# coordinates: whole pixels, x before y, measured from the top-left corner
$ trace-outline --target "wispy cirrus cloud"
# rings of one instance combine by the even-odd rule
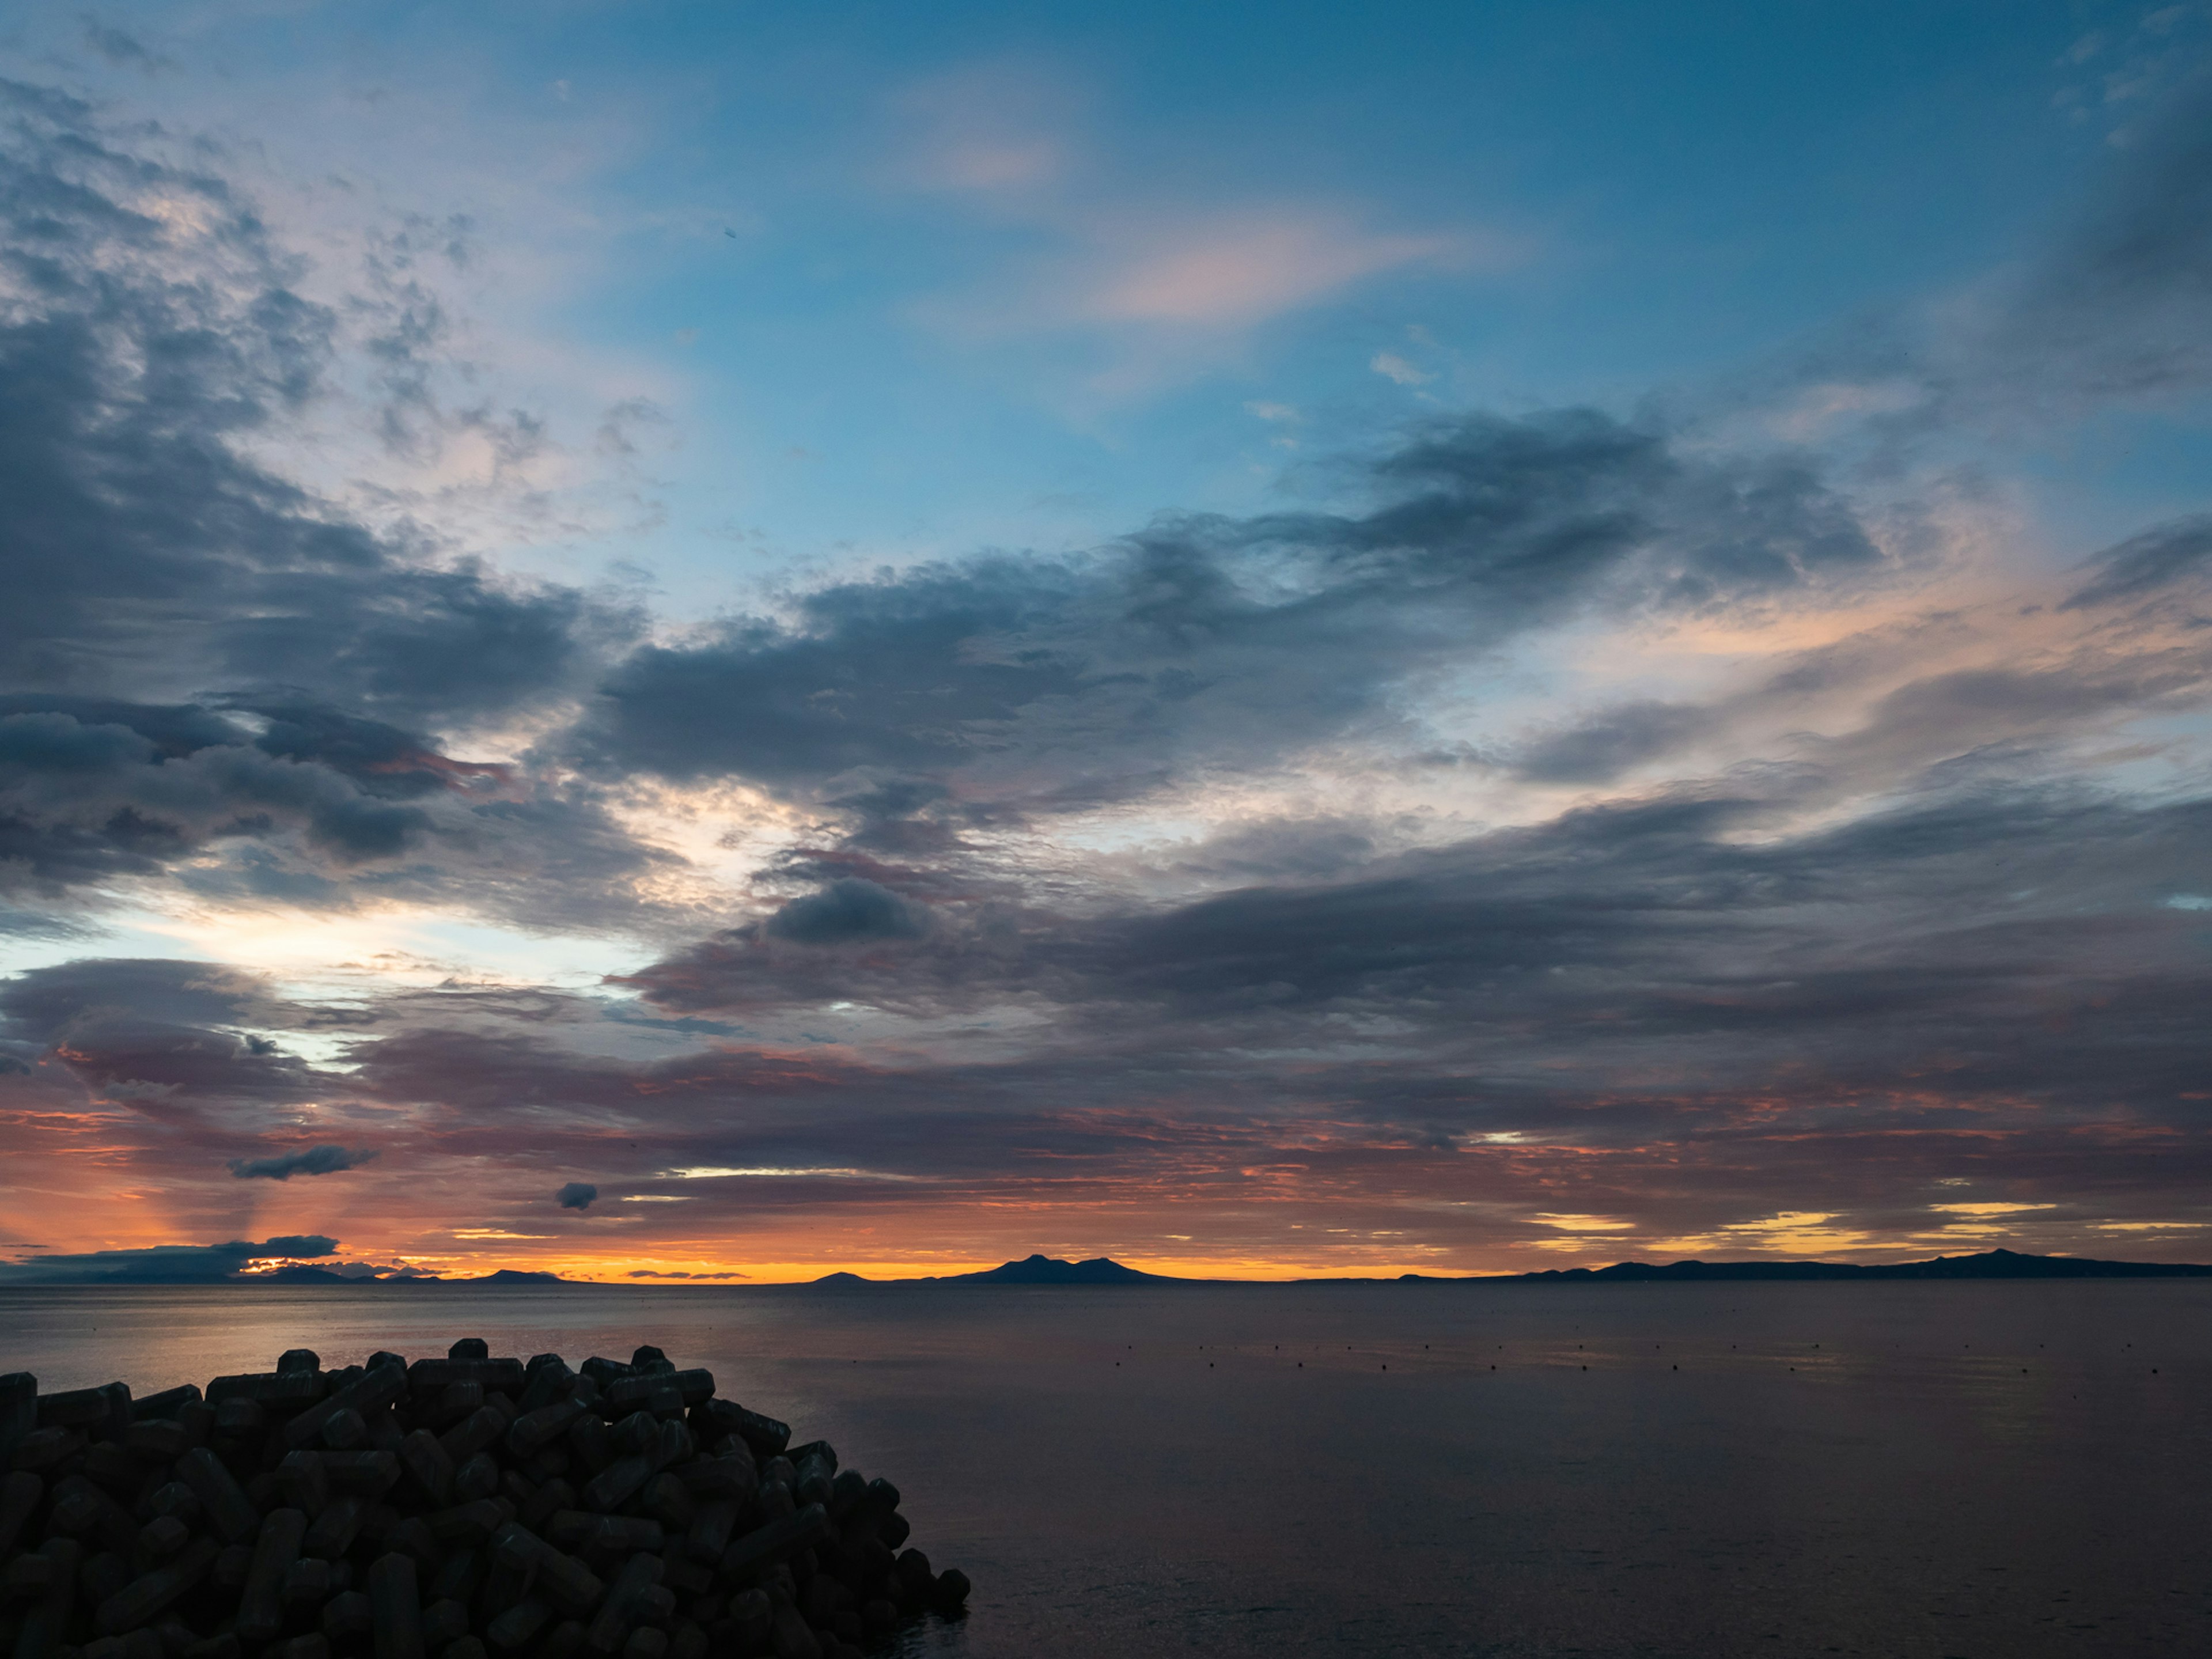
[[[1110,400],[1147,394],[1228,361],[1251,330],[1342,301],[1381,280],[1508,270],[1527,258],[1526,240],[1489,230],[1395,228],[1344,204],[1326,201],[1133,204],[1110,201],[1051,208],[1029,221],[1029,246],[967,289],[941,292],[915,304],[914,315],[973,347],[1016,343],[1025,337],[1064,338],[1085,345],[1087,391]]]
[[[1052,286],[1068,295],[1066,317],[1104,323],[1200,329],[1244,328],[1333,298],[1365,279],[1389,272],[1504,263],[1513,256],[1509,243],[1466,234],[1393,232],[1368,226],[1346,211],[1322,205],[1243,208],[1194,216],[1188,223],[1102,222],[1089,228],[1095,258],[1083,262],[1095,273],[1087,283],[1055,281]]]
[[[1177,378],[1157,352],[1169,348],[1184,354],[1185,370],[1260,325],[1339,301],[1382,277],[1504,270],[1524,263],[1532,252],[1528,237],[1489,226],[1406,226],[1370,205],[1324,196],[1197,182],[1165,189],[1116,152],[1086,80],[1063,64],[1020,58],[970,65],[907,88],[893,99],[891,183],[963,207],[1005,254],[964,288],[942,290],[916,306],[916,316],[972,343],[1051,334],[1093,335],[1107,355],[1089,382],[1094,390],[1124,396]]]

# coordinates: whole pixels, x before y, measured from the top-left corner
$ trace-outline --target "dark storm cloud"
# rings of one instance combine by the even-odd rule
[[[319,763],[343,775],[366,793],[404,799],[437,793],[462,781],[504,779],[508,768],[463,763],[436,753],[424,736],[381,721],[352,716],[327,706],[294,701],[280,702],[239,702],[231,706],[261,722],[252,745],[263,752],[285,760]]]
[[[849,878],[833,881],[817,893],[793,900],[777,911],[765,925],[765,931],[774,937],[802,944],[836,945],[867,941],[919,938],[928,930],[926,913],[896,892],[866,879]]]
[[[356,1169],[378,1157],[374,1150],[352,1150],[336,1144],[323,1144],[284,1153],[258,1158],[233,1159],[228,1165],[231,1174],[237,1178],[265,1178],[283,1182],[295,1175],[319,1176]]]
[[[240,1241],[204,1246],[174,1245],[70,1254],[33,1255],[15,1263],[0,1263],[0,1281],[16,1283],[88,1284],[94,1283],[146,1284],[204,1282],[233,1279],[251,1260],[276,1257],[305,1258],[327,1257],[337,1252],[338,1240],[312,1235],[275,1237],[257,1243]]]
[[[1061,560],[985,557],[817,588],[794,597],[787,620],[742,619],[699,643],[641,648],[611,674],[576,739],[594,765],[692,778],[730,773],[805,793],[847,775],[856,781],[830,801],[859,812],[878,838],[890,824],[957,830],[962,815],[1081,809],[1145,793],[1196,766],[1260,764],[1328,737],[1393,722],[1391,688],[1437,665],[1466,663],[1520,633],[1598,604],[1697,608],[1860,578],[1881,562],[1848,507],[1800,464],[1722,462],[1675,453],[1663,436],[1583,410],[1514,420],[1474,416],[1434,422],[1376,460],[1368,478],[1379,503],[1370,513],[1169,517],[1095,555]],[[970,773],[961,808],[947,806],[945,776]]]
[[[589,1182],[570,1182],[558,1189],[555,1195],[560,1208],[586,1211],[599,1194],[597,1187]]]
[[[0,694],[0,718],[40,714],[64,717],[83,728],[121,728],[144,740],[154,756],[162,759],[180,758],[204,749],[240,743],[246,734],[240,725],[219,710],[188,704],[164,706],[52,694]]]
[[[0,798],[11,810],[8,822],[26,873],[49,887],[73,885],[102,873],[142,873],[218,839],[297,830],[308,847],[341,867],[395,857],[423,840],[434,823],[421,807],[387,800],[332,769],[270,757],[233,730],[233,742],[169,756],[126,723],[88,726],[69,713],[24,712],[0,716]],[[10,701],[21,708],[36,700],[20,696]]]
[[[975,1007],[1020,988],[1039,995],[1057,994],[1073,1003],[1083,994],[1039,947],[1066,927],[1064,919],[1004,898],[988,897],[938,907],[926,928],[836,938],[787,939],[770,926],[748,925],[704,940],[616,983],[639,989],[664,1008],[680,1013],[816,1006],[850,1000],[919,1016]]]
[[[0,1012],[12,1035],[51,1044],[104,1026],[286,1026],[299,1023],[307,1012],[271,995],[258,977],[222,964],[176,960],[108,957],[82,960],[30,970],[0,981]]]

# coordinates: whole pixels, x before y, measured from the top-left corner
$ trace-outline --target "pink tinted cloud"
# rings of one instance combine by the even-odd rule
[[[974,64],[914,83],[891,101],[891,178],[906,187],[985,196],[1030,191],[1060,179],[1076,157],[1071,130],[1086,100],[1079,82],[1048,61],[1014,56]]]
[[[1365,278],[1411,267],[1463,266],[1499,259],[1506,251],[1480,238],[1449,233],[1395,233],[1368,229],[1339,209],[1290,207],[1242,210],[1206,216],[1127,238],[1115,234],[1100,239],[1125,247],[1123,257],[1073,301],[1079,315],[1096,321],[1197,326],[1245,326],[1319,301]]]
[[[1012,55],[913,83],[894,100],[887,176],[899,188],[957,198],[982,222],[1019,234],[1027,249],[972,289],[923,302],[918,314],[952,332],[975,337],[1085,327],[1144,333],[1235,332],[1333,298],[1362,282],[1395,271],[1493,270],[1521,262],[1526,252],[1520,240],[1485,229],[1384,227],[1358,204],[1273,189],[1256,196],[1202,183],[1205,157],[1194,155],[1176,184],[1117,165],[1111,147],[1093,127],[1085,80],[1061,64]]]

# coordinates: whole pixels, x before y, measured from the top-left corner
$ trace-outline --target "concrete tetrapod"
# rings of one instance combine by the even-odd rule
[[[271,1369],[137,1396],[125,1382],[42,1395],[28,1373],[0,1375],[0,1659],[843,1659],[890,1643],[915,1618],[960,1614],[969,1583],[910,1548],[898,1488],[843,1468],[826,1442],[793,1446],[786,1423],[715,1395],[713,1375],[642,1346],[629,1360],[495,1358],[481,1340],[463,1339],[441,1359],[373,1353],[365,1364],[327,1370],[312,1350],[288,1349]]]

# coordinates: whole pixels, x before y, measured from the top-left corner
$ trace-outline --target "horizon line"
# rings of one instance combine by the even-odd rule
[[[633,1271],[612,1279],[567,1275],[552,1269],[499,1267],[481,1273],[447,1275],[422,1273],[351,1274],[339,1273],[312,1260],[291,1260],[280,1267],[209,1277],[8,1278],[7,1268],[30,1263],[0,1263],[0,1288],[191,1288],[265,1284],[467,1285],[501,1280],[511,1289],[534,1284],[619,1288],[804,1288],[836,1280],[881,1286],[986,1281],[1050,1285],[1054,1280],[1014,1279],[1011,1271],[1042,1264],[1042,1269],[1098,1267],[1127,1272],[1130,1279],[1089,1280],[1086,1287],[1141,1282],[1200,1285],[1291,1285],[1508,1282],[1601,1277],[1633,1268],[1654,1274],[1674,1274],[1678,1269],[1763,1270],[1753,1277],[1783,1277],[1793,1270],[1825,1269],[1849,1274],[1998,1258],[2030,1262],[2063,1261],[2122,1270],[2111,1277],[2212,1274],[2212,1264],[2084,1257],[2068,1252],[2018,1252],[1999,1245],[1988,1250],[1870,1262],[1814,1257],[1711,1259],[1686,1256],[1662,1262],[1626,1258],[1606,1264],[1496,1272],[1438,1273],[1413,1270],[1250,1277],[1164,1273],[1139,1268],[1104,1255],[1076,1261],[1036,1253],[990,1267],[878,1277],[837,1267],[806,1278],[756,1279],[741,1273]],[[287,1278],[302,1270],[321,1276]]]

